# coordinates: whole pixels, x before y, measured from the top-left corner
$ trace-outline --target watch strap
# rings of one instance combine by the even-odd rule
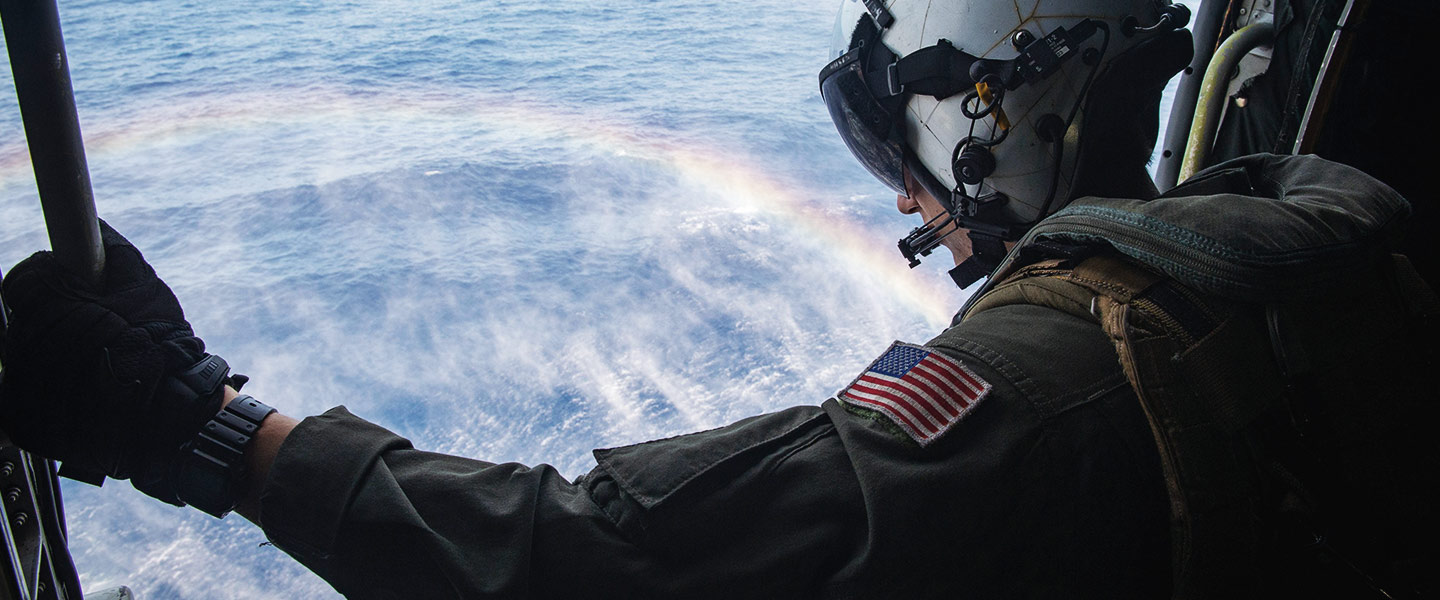
[[[206,423],[185,450],[179,475],[177,494],[180,500],[218,518],[233,510],[238,503],[244,476],[244,452],[259,430],[262,421],[276,410],[246,394],[234,399]]]

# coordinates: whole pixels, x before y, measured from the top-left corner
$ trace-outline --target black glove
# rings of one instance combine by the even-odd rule
[[[130,480],[145,493],[180,506],[173,487],[180,450],[222,406],[224,378],[229,374],[223,360],[205,354],[203,341],[194,335],[173,292],[155,273],[132,243],[101,221],[106,257],[102,289],[94,289],[66,271],[49,252],[38,252],[17,265],[3,279],[3,296],[11,311],[3,358],[4,378],[0,385],[0,427],[23,449],[64,462],[61,474],[99,485],[104,476]]]

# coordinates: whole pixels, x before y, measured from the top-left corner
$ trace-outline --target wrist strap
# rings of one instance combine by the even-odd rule
[[[199,433],[186,447],[177,485],[177,494],[180,500],[219,519],[232,511],[238,503],[244,476],[244,452],[259,429],[264,419],[276,410],[248,395],[239,395],[204,425]]]
[[[231,375],[228,364],[221,356],[206,354],[195,364],[185,369],[165,376],[158,385],[154,393],[155,402],[160,405],[186,406],[199,404],[214,406],[210,410],[217,410],[223,401],[222,388],[229,381],[237,391],[240,387],[232,382],[238,381],[241,385],[249,379],[242,375]],[[60,465],[58,475],[96,486],[102,485],[107,476],[123,479],[134,477],[135,473],[118,474],[86,467],[79,467],[68,461]],[[168,503],[178,504],[172,493],[157,491],[145,492]],[[208,411],[203,407],[195,409],[202,414]]]

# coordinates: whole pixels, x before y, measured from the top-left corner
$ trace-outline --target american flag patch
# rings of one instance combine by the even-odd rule
[[[977,405],[988,393],[992,386],[958,361],[925,347],[896,341],[856,379],[837,395],[842,401],[881,413],[890,419],[923,447],[940,437]]]

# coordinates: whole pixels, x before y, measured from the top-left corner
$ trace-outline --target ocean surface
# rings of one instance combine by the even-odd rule
[[[894,243],[919,222],[895,211],[894,196],[854,162],[835,133],[818,95],[816,73],[828,57],[836,0],[663,0],[317,1],[63,0],[60,9],[99,213],[139,246],[180,298],[196,331],[251,382],[245,391],[297,417],[342,405],[413,440],[417,447],[498,462],[549,463],[571,478],[593,467],[590,450],[714,427],[760,412],[825,400],[896,339],[920,343],[940,332],[964,298],[944,274],[950,259],[941,251],[916,270],[908,270]],[[128,584],[141,600],[338,597],[326,584],[291,560],[238,515],[222,520],[152,501],[118,481],[98,488],[64,481],[72,550],[87,590]],[[8,69],[0,80],[0,266],[48,246]]]

